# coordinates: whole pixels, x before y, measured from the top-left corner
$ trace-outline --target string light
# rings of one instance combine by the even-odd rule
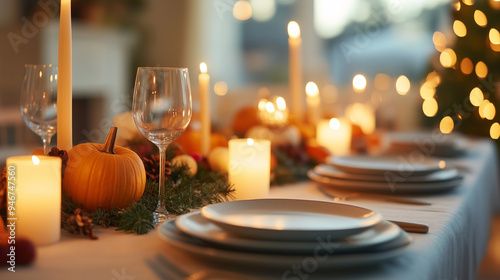
[[[484,78],[486,77],[488,73],[488,69],[485,63],[481,61],[480,61],[476,64],[475,71],[476,75],[480,78]]]
[[[433,98],[427,98],[429,99],[425,99],[422,106],[422,109],[424,113],[427,117],[431,117],[435,116],[438,110],[438,105],[437,101]]]
[[[436,49],[437,50],[440,52],[444,51],[446,47],[447,43],[447,42],[446,38],[444,34],[438,31],[437,31],[435,32],[434,33],[432,39]]]
[[[485,27],[487,24],[487,19],[485,14],[481,11],[480,10],[476,10],[474,13],[474,19],[477,25],[481,27]]]
[[[448,134],[452,132],[454,127],[454,123],[453,119],[449,116],[447,116],[443,118],[440,123],[440,131],[444,134]]]
[[[477,107],[480,106],[484,99],[484,95],[482,91],[477,87],[476,87],[472,89],[469,96],[469,101],[470,99],[471,104]]]
[[[402,75],[398,77],[396,81],[396,88],[397,92],[401,95],[405,95],[409,92],[410,88],[411,85],[409,80],[406,76]]]
[[[441,53],[440,58],[440,63],[441,63],[443,67],[449,68],[453,67],[456,63],[457,57],[456,58],[456,53],[451,49],[447,48]]]
[[[424,100],[435,97],[434,96],[436,91],[434,86],[429,82],[427,82],[427,81],[423,83],[420,89],[420,94],[421,96]]]
[[[499,139],[500,137],[500,124],[497,122],[496,122],[492,124],[490,128],[490,137],[493,139]]]
[[[465,25],[462,21],[458,20],[455,20],[453,24],[453,30],[455,34],[459,37],[465,37],[467,33],[467,29]]]
[[[465,57],[466,58],[463,58],[460,64],[460,68],[463,74],[469,75],[470,74],[473,72],[474,68],[472,61],[469,58]]]

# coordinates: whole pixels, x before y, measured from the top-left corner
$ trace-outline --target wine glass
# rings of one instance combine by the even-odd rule
[[[139,67],[137,71],[133,99],[133,114],[134,120],[138,128],[145,137],[158,146],[160,155],[159,178],[159,193],[158,204],[154,214],[155,224],[159,224],[167,219],[169,214],[165,207],[164,199],[165,181],[165,164],[166,150],[169,144],[182,134],[187,127],[191,119],[192,113],[192,103],[189,77],[187,68],[151,67]]]
[[[50,144],[52,136],[56,133],[57,123],[57,76],[58,70],[57,66],[49,65],[25,65],[25,74],[22,86],[20,102],[20,109],[22,118],[28,127],[42,138],[45,156],[47,154]]]

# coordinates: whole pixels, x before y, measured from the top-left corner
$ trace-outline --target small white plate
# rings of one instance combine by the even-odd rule
[[[344,254],[335,255],[333,250],[324,249],[319,242],[317,254],[294,255],[286,254],[271,254],[244,252],[219,248],[212,246],[208,243],[196,238],[185,234],[176,227],[174,220],[170,220],[162,224],[158,227],[158,231],[160,238],[172,246],[186,253],[198,258],[199,257],[211,262],[219,262],[226,266],[230,264],[241,265],[254,265],[260,268],[267,268],[271,269],[282,268],[288,268],[292,265],[300,266],[305,258],[316,258],[318,267],[322,269],[332,269],[350,267],[357,267],[381,262],[398,256],[405,252],[406,248],[411,242],[411,237],[402,230],[399,236],[394,240],[380,246],[377,252]]]
[[[321,164],[316,166],[313,170],[317,174],[322,176],[331,177],[335,179],[340,179],[361,181],[382,182],[386,182],[392,178],[392,181],[397,180],[404,182],[434,182],[451,180],[456,179],[460,172],[456,169],[443,169],[429,174],[417,176],[411,176],[405,177],[394,174],[375,175],[363,174],[357,174],[345,172],[334,167],[334,166],[326,164]]]
[[[451,180],[432,182],[407,182],[398,178],[388,178],[388,181],[384,182],[376,182],[370,181],[338,179],[336,178],[320,175],[310,169],[307,174],[310,179],[322,185],[350,191],[369,191],[395,193],[424,193],[448,191],[449,190],[459,186],[463,180],[463,176],[459,175]]]
[[[425,175],[440,170],[440,160],[435,158],[425,157],[421,157],[409,158],[411,157],[401,155],[397,156],[377,156],[357,155],[355,156],[331,157],[327,158],[327,163],[332,165],[338,169],[346,172],[359,174],[378,175],[383,175],[389,172],[405,177]]]
[[[194,212],[179,216],[175,220],[176,226],[183,232],[189,235],[218,245],[224,248],[253,252],[292,254],[312,254],[318,246],[318,240],[308,242],[306,241],[283,241],[263,240],[246,238],[232,234],[224,230],[205,218],[198,212]],[[327,239],[322,240],[325,246],[336,253],[357,252],[374,248],[384,243],[389,242],[395,239],[400,235],[401,229],[396,225],[386,221],[383,221],[377,225],[358,234],[347,237],[343,239],[334,241]]]
[[[371,210],[348,204],[311,200],[285,199],[257,199],[253,200],[232,201],[205,206],[201,210],[202,215],[227,231],[243,236],[256,239],[279,240],[315,240],[319,237],[326,237],[337,239],[355,234],[374,226],[383,220],[381,215]]]

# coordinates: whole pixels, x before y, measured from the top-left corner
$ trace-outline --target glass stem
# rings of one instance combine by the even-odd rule
[[[43,145],[44,155],[47,155],[49,151],[51,139],[52,136],[46,135],[41,137],[42,139]]]
[[[163,213],[167,216],[169,214],[167,210],[166,209],[164,200],[165,186],[165,168],[166,152],[168,145],[159,145],[160,162],[159,165],[159,190],[158,205],[156,211],[158,213]]]

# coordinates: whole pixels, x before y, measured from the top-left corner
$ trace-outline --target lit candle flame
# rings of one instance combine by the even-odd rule
[[[352,82],[354,90],[357,92],[362,92],[365,90],[367,83],[366,77],[361,74],[356,74],[358,75],[355,75]]]
[[[267,102],[266,105],[266,109],[269,113],[273,113],[275,111],[274,104],[271,102]]]
[[[254,144],[254,140],[252,138],[248,138],[247,140],[247,144],[250,146],[252,146]]]
[[[267,100],[268,99],[261,99],[258,104],[258,107],[259,111],[263,111],[266,110]]]
[[[340,121],[336,118],[332,118],[329,123],[331,129],[336,130],[338,130],[340,127]]]
[[[205,62],[201,62],[203,63],[200,63],[200,69],[201,73],[207,73],[207,66]]]
[[[40,161],[38,157],[33,155],[32,158],[32,162],[33,160],[34,165],[38,165],[40,162]]]
[[[277,97],[276,102],[278,110],[279,110],[283,111],[286,110],[286,103],[284,98],[282,97]]]
[[[299,38],[300,36],[300,28],[297,22],[293,21],[290,21],[287,28],[288,29],[288,33],[290,38]]]
[[[318,95],[319,94],[319,90],[317,86],[314,82],[308,82],[306,85],[306,92],[307,96],[314,97]]]

